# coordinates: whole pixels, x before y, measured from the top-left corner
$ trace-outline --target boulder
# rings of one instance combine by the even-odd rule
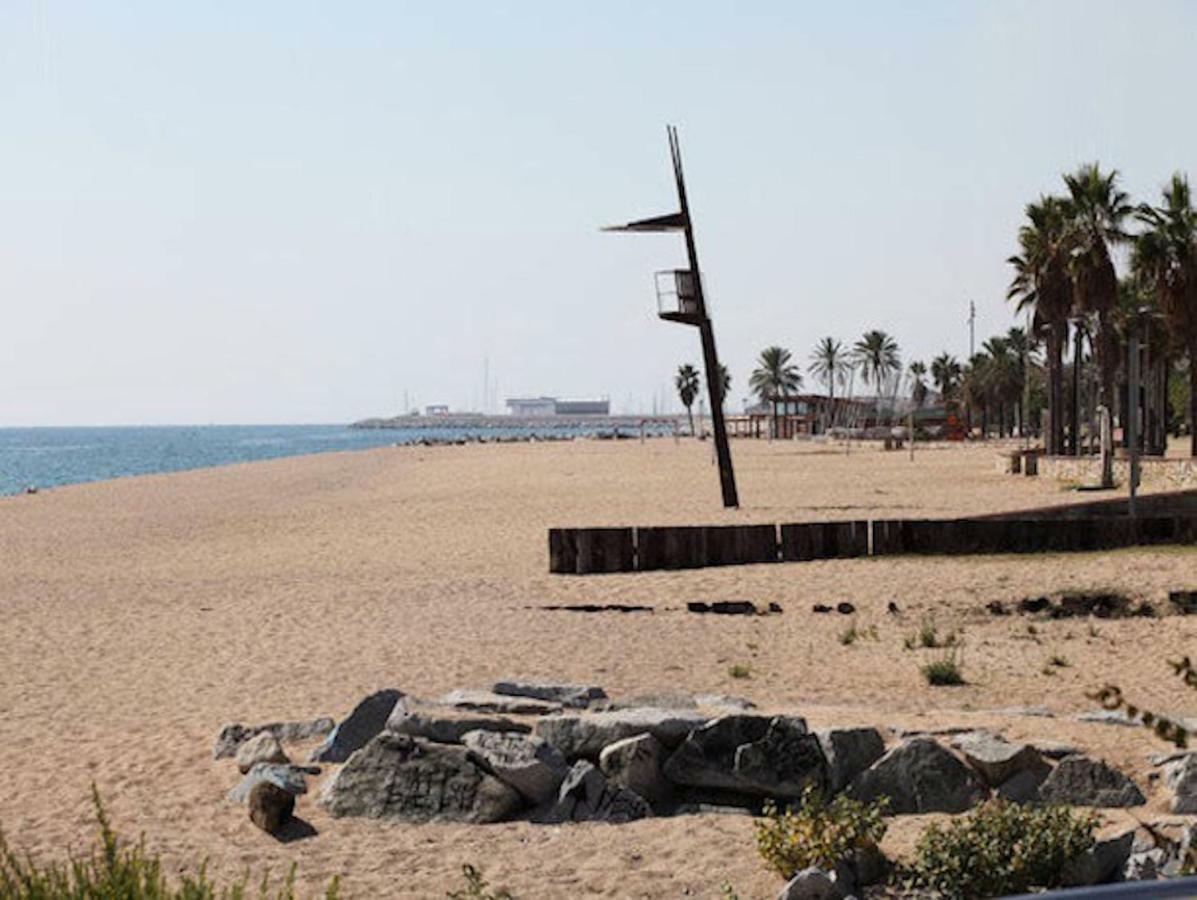
[[[559,752],[543,740],[520,733],[477,730],[464,733],[462,741],[472,760],[484,769],[515,789],[533,806],[553,802],[569,767]]]
[[[338,724],[321,745],[314,750],[310,758],[312,762],[345,762],[351,754],[360,749],[383,730],[394,708],[404,695],[399,690],[387,689],[370,695],[360,701],[347,718]]]
[[[777,896],[777,900],[842,900],[846,895],[836,881],[833,875],[818,868],[811,867],[798,872],[781,890]]]
[[[406,699],[396,704],[386,724],[386,729],[394,733],[422,738],[437,743],[460,744],[465,734],[472,731],[483,731],[528,734],[532,728],[528,725],[500,715],[476,713],[439,707],[424,707],[409,703]]]
[[[1162,847],[1152,847],[1143,849],[1136,849],[1127,857],[1122,873],[1122,879],[1126,881],[1133,881],[1156,880],[1163,876],[1171,860],[1167,851]]]
[[[820,731],[817,736],[828,765],[828,787],[833,792],[840,792],[858,775],[885,753],[884,739],[876,728],[852,728]]]
[[[860,801],[871,802],[884,796],[889,798],[888,812],[892,814],[909,814],[933,812],[961,813],[985,799],[988,793],[985,786],[971,769],[948,750],[932,739],[923,737],[910,739],[889,751],[853,781],[848,790],[849,795]]]
[[[667,753],[663,745],[649,733],[620,740],[605,747],[600,754],[599,768],[612,786],[629,789],[652,803],[665,801],[672,792],[672,784],[665,776],[662,769]]]
[[[334,719],[323,717],[305,722],[279,722],[250,726],[239,723],[228,724],[222,727],[214,743],[213,756],[216,760],[233,757],[241,744],[260,733],[269,732],[280,742],[304,741],[326,736],[335,726]]]
[[[247,773],[240,783],[228,793],[228,799],[234,803],[245,804],[255,786],[264,781],[268,781],[276,786],[293,794],[303,794],[307,792],[306,775],[320,773],[319,767],[309,767],[263,763],[258,763]]]
[[[235,757],[238,768],[242,774],[246,774],[258,763],[286,764],[290,761],[276,737],[270,731],[262,731],[241,744],[238,748]]]
[[[1133,848],[1134,840],[1134,828],[1116,836],[1098,840],[1092,848],[1065,864],[1061,877],[1062,886],[1067,887],[1087,886],[1105,883],[1120,878]]]
[[[1170,806],[1171,813],[1180,814],[1197,814],[1197,755],[1187,754],[1180,758],[1169,762],[1166,766],[1164,774],[1166,786],[1174,793]]]
[[[559,704],[566,707],[585,708],[595,701],[605,700],[607,695],[601,686],[592,685],[513,679],[495,682],[492,691],[496,694],[521,697],[527,697]]]
[[[254,786],[249,795],[248,802],[250,820],[265,832],[274,835],[292,818],[295,804],[295,794],[288,791],[269,781],[261,781]]]
[[[649,804],[641,797],[628,789],[611,785],[599,770],[590,762],[582,760],[574,764],[560,786],[557,803],[548,814],[547,819],[552,822],[566,822],[599,821],[619,824],[647,817],[652,814]]]
[[[1046,765],[1041,769],[1025,769],[1017,772],[995,788],[995,793],[1004,800],[1016,803],[1030,803],[1037,799],[1039,788],[1050,771],[1050,767]]]
[[[1045,777],[1050,767],[1034,748],[1026,744],[1011,743],[998,736],[983,732],[975,732],[959,736],[951,742],[970,765],[978,772],[989,786],[996,787],[1007,782],[1017,774],[1024,771],[1039,772]]]
[[[516,790],[475,765],[464,747],[430,743],[384,731],[355,753],[325,786],[321,801],[332,815],[338,817],[357,816],[415,823],[438,822],[488,823],[508,819],[522,808],[523,800]]]
[[[591,714],[544,717],[536,722],[535,734],[554,746],[570,761],[582,758],[597,760],[604,747],[624,738],[646,733],[652,734],[668,748],[676,747],[690,731],[704,724],[707,718],[693,711],[649,708],[634,708],[623,710]]]
[[[528,697],[504,695],[487,691],[458,689],[438,699],[435,703],[458,709],[477,712],[522,715],[547,715],[561,712],[562,704]]]
[[[827,786],[827,763],[817,737],[807,732],[804,720],[796,717],[773,717],[737,714],[720,717],[693,731],[665,763],[664,772],[671,781],[681,785],[792,799],[798,799],[809,785],[823,791]]]
[[[1041,802],[1062,805],[1096,807],[1124,807],[1141,805],[1147,802],[1143,794],[1130,778],[1102,761],[1078,755],[1063,758],[1039,787],[1038,798]]]

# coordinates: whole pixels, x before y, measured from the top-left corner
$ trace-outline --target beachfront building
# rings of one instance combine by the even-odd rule
[[[505,401],[511,415],[519,417],[584,416],[608,416],[610,403],[605,399],[561,399],[550,397],[537,397],[533,398],[510,398]]]

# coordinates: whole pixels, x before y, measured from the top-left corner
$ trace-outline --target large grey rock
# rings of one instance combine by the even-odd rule
[[[1135,881],[1156,880],[1164,876],[1171,861],[1168,852],[1162,847],[1152,847],[1146,849],[1136,850],[1130,854],[1125,863],[1122,873],[1123,881]]]
[[[1171,811],[1176,814],[1197,814],[1197,755],[1187,754],[1179,759],[1170,761],[1166,766],[1164,774],[1166,786],[1174,793],[1170,806]]]
[[[643,734],[621,740],[607,746],[601,751],[599,767],[609,783],[617,787],[627,788],[652,803],[657,803],[666,800],[672,792],[672,784],[665,776],[662,769],[667,753],[663,745],[650,734]]]
[[[496,822],[509,818],[522,808],[523,800],[517,791],[475,764],[464,747],[429,743],[384,731],[355,753],[324,787],[321,800],[333,817],[356,816],[419,823],[444,821],[474,823]]]
[[[396,704],[386,724],[386,729],[394,733],[422,738],[438,743],[457,744],[461,743],[466,733],[473,731],[483,731],[513,733],[527,733],[531,731],[531,726],[503,716],[465,711],[448,708],[420,706],[405,699]]]
[[[521,679],[510,679],[496,682],[492,689],[495,694],[532,698],[556,703],[562,706],[577,708],[585,708],[595,701],[605,700],[607,696],[602,687],[595,685],[589,685]]]
[[[832,875],[819,868],[810,867],[799,872],[781,889],[776,900],[841,900],[846,896]]]
[[[1039,788],[1039,800],[1046,803],[1076,806],[1101,807],[1124,807],[1142,805],[1146,800],[1139,788],[1124,774],[1104,762],[1079,755],[1074,755],[1061,760]]]
[[[808,785],[824,791],[827,786],[827,763],[817,737],[807,732],[804,720],[796,717],[773,717],[737,714],[722,717],[694,730],[665,763],[664,772],[670,780],[681,785],[795,799],[800,797]]]
[[[347,718],[340,722],[320,746],[313,751],[310,758],[313,762],[344,762],[353,753],[363,747],[383,730],[394,708],[404,695],[399,690],[387,689],[370,695],[360,701]]]
[[[892,749],[853,781],[848,790],[849,795],[866,803],[884,796],[889,798],[888,812],[892,814],[909,814],[933,812],[961,813],[985,799],[988,793],[985,786],[971,769],[948,750],[929,738],[913,738]]]
[[[574,764],[560,786],[558,800],[547,816],[547,821],[558,822],[599,821],[619,824],[651,816],[651,808],[643,798],[628,789],[611,785],[598,769],[588,761],[580,760]]]
[[[303,794],[307,792],[306,774],[318,774],[319,768],[265,763],[258,763],[247,773],[240,783],[231,790],[227,796],[230,801],[240,804],[245,804],[255,786],[264,781],[268,781],[293,794]]]
[[[328,717],[323,717],[304,722],[277,722],[258,725],[246,725],[239,723],[231,723],[222,727],[214,743],[213,750],[213,759],[232,758],[241,744],[258,734],[268,732],[281,742],[290,742],[310,740],[325,736],[335,728],[335,721]]]
[[[1049,766],[1037,751],[1029,745],[1011,743],[998,736],[983,732],[975,732],[954,738],[953,745],[970,765],[978,772],[989,786],[996,787],[1007,782],[1018,773],[1024,771],[1036,772],[1046,776]]]
[[[858,775],[874,763],[885,751],[884,739],[876,728],[852,728],[848,729],[834,729],[817,732],[817,736],[828,764],[829,788],[832,792],[840,792]]]
[[[693,711],[647,708],[636,708],[624,710],[580,715],[551,716],[537,720],[534,733],[556,747],[569,761],[581,758],[596,760],[604,747],[619,740],[639,734],[652,734],[668,748],[676,747],[690,731],[705,723],[705,717]]]
[[[288,764],[290,761],[277,738],[271,732],[263,731],[243,743],[238,747],[235,758],[239,771],[243,774],[247,774],[257,763]]]
[[[486,691],[458,689],[434,701],[441,705],[476,712],[522,715],[546,715],[561,712],[562,704],[533,698],[507,695]]]
[[[518,733],[477,730],[465,733],[462,741],[474,762],[515,789],[532,804],[537,806],[553,801],[569,767],[559,752],[541,739]]]
[[[1106,883],[1120,877],[1131,854],[1134,842],[1134,828],[1114,837],[1098,840],[1092,848],[1066,863],[1061,876],[1062,887],[1086,886]]]

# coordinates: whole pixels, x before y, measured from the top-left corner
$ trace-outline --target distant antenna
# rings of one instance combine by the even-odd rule
[[[969,343],[970,348],[969,359],[971,360],[975,353],[975,323],[976,315],[974,302],[970,300],[969,305],[969,316],[968,320],[969,328]]]

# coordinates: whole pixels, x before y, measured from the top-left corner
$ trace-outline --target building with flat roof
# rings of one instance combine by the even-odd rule
[[[582,416],[607,416],[611,413],[609,401],[605,399],[561,399],[544,396],[531,398],[509,398],[505,402],[511,415],[522,417]]]

